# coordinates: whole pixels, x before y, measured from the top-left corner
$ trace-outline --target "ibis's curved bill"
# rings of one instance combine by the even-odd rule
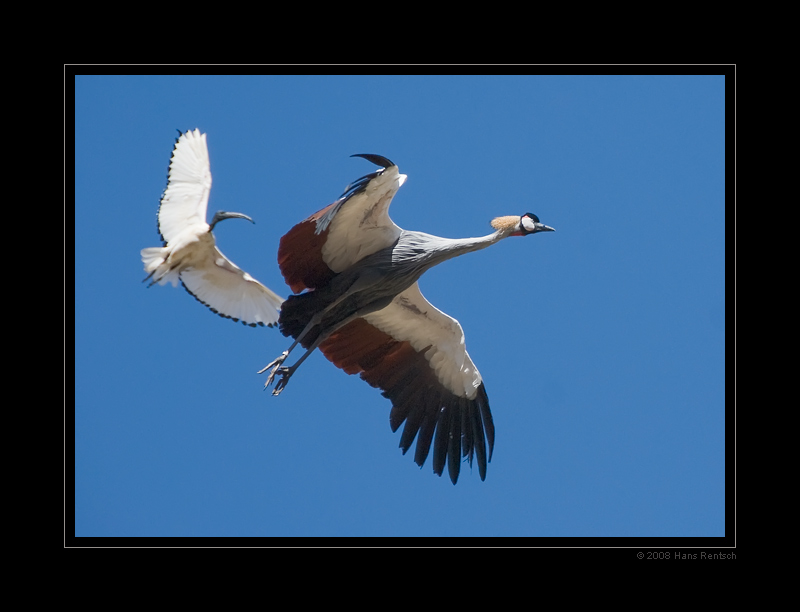
[[[176,287],[179,280],[190,294],[220,316],[252,326],[261,325],[275,325],[283,299],[234,264],[217,249],[212,231],[219,221],[232,218],[253,219],[241,213],[220,211],[215,214],[210,225],[206,222],[207,206],[212,182],[206,136],[197,129],[184,133],[177,139],[170,163],[167,186],[162,196],[158,213],[158,226],[164,246],[141,249],[141,256],[147,276],[144,280],[153,279],[148,286],[170,282]]]

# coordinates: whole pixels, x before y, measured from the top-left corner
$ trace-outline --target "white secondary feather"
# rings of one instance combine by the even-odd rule
[[[330,224],[327,240],[322,248],[322,259],[331,270],[337,273],[344,271],[361,259],[393,244],[400,237],[401,229],[389,218],[388,211],[392,199],[407,177],[399,172],[397,166],[391,166],[369,182],[364,190],[354,195],[337,211]]]
[[[421,351],[430,346],[426,356],[439,381],[449,390],[459,397],[474,399],[482,380],[480,374],[466,351],[463,329],[457,320],[437,309],[424,298],[419,289],[418,284],[413,285],[395,297],[391,304],[382,310],[363,316],[367,322],[399,341],[408,341],[416,351]]]
[[[158,215],[159,230],[167,244],[163,247],[143,248],[141,255],[145,270],[155,283],[162,285],[170,281],[176,287],[180,279],[191,294],[219,315],[251,324],[274,325],[277,321],[283,299],[234,264],[219,251],[206,220],[207,208],[212,180],[210,171],[206,135],[197,129],[181,134],[174,148],[169,170],[168,185],[162,197]]]
[[[252,324],[273,325],[276,321],[283,299],[235,265],[215,247],[210,255],[213,260],[203,265],[191,267],[183,271],[180,276],[187,290],[199,300],[217,313],[230,318]]]

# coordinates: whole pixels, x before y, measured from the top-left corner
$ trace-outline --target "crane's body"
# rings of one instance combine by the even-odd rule
[[[170,283],[175,287],[180,280],[188,292],[220,316],[249,325],[274,325],[277,321],[282,299],[232,262],[218,249],[212,232],[218,221],[233,218],[253,219],[241,213],[220,211],[215,214],[210,225],[206,221],[207,206],[212,183],[206,137],[196,129],[182,134],[176,142],[170,164],[167,187],[162,196],[158,214],[158,228],[165,246],[142,249],[141,254],[147,276],[144,280],[152,279],[149,285]]]
[[[321,331],[331,333],[355,317],[362,317],[385,308],[395,297],[415,284],[425,271],[446,260],[465,253],[485,248],[501,239],[503,233],[499,231],[479,239],[447,239],[420,232],[403,230],[395,243],[363,258],[332,278],[330,282],[312,291],[289,297],[286,312],[280,319],[281,331],[285,334],[297,338],[316,313],[325,313],[300,343],[307,348]]]
[[[422,467],[432,444],[434,449],[433,471],[441,476],[446,461],[453,484],[458,480],[460,457],[477,455],[480,475],[484,480],[494,441],[494,426],[482,378],[465,349],[463,330],[457,321],[432,306],[420,293],[417,281],[426,270],[450,258],[487,247],[508,236],[553,231],[531,214],[494,219],[494,233],[479,238],[449,239],[397,227],[388,216],[389,203],[406,178],[391,161],[377,155],[359,155],[383,168],[352,183],[339,200],[292,228],[280,241],[279,265],[288,285],[296,292],[311,290],[288,298],[282,307],[279,323],[282,334],[296,339],[290,348],[260,372],[271,369],[265,388],[278,376],[273,394],[278,396],[302,362],[318,347],[329,360],[350,374],[358,373],[370,384],[382,389],[393,405],[389,421],[394,431],[406,421],[400,444],[404,454],[417,436],[415,460]],[[298,343],[308,350],[290,368],[281,365]]]

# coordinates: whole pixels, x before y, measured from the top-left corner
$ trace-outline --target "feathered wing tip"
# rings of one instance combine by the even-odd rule
[[[203,299],[196,293],[192,291],[184,280],[191,278],[190,271],[180,276],[181,283],[185,290],[200,303],[207,307],[212,312],[223,318],[229,319],[235,322],[241,322],[243,325],[253,327],[262,326],[272,327],[277,324],[273,322],[265,322],[254,318],[258,311],[257,309],[251,309],[248,313],[247,319],[232,315],[222,312]],[[266,317],[268,321],[273,320],[269,317]]]
[[[504,216],[495,218],[491,222],[491,226],[496,230],[506,230],[515,228],[520,222],[520,216]]]
[[[429,455],[433,454],[433,472],[441,477],[446,468],[452,483],[457,483],[463,458],[472,466],[473,456],[477,459],[479,473],[482,480],[486,477],[487,464],[491,460],[495,435],[488,397],[481,381],[473,399],[457,396],[442,386],[425,355],[430,347],[421,352],[414,349],[409,341],[397,339],[380,330],[363,318],[357,318],[330,335],[319,347],[327,359],[348,374],[360,374],[362,379],[372,386],[384,390],[382,395],[392,402],[389,420],[392,431],[397,431],[404,424],[399,444],[404,455],[417,439],[414,460],[421,468]],[[312,299],[313,292],[287,298],[281,316],[281,331],[286,335],[289,318],[296,314],[303,301]],[[293,325],[293,330],[302,329],[302,320]]]

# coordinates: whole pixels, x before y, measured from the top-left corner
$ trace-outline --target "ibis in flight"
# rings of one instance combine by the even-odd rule
[[[449,239],[399,228],[390,218],[387,211],[394,196],[407,178],[392,161],[375,154],[356,154],[381,168],[351,183],[338,200],[293,227],[279,242],[278,263],[286,282],[294,293],[282,304],[278,326],[283,335],[294,338],[292,346],[258,373],[270,370],[265,388],[275,381],[273,396],[281,393],[304,360],[317,348],[336,366],[378,388],[391,401],[390,426],[394,432],[405,422],[399,445],[405,455],[416,437],[415,462],[421,467],[433,446],[433,472],[441,476],[446,463],[451,481],[456,484],[463,456],[471,464],[475,455],[482,481],[493,452],[495,430],[483,379],[466,350],[463,330],[459,322],[430,304],[421,293],[417,281],[427,269],[454,257],[490,246],[509,236],[525,236],[553,230],[532,213],[492,219],[493,233],[479,238]],[[298,343],[307,350],[291,367],[282,364]]]
[[[224,256],[216,246],[212,231],[218,222],[232,218],[253,219],[241,213],[218,211],[209,225],[206,221],[207,208],[212,180],[210,170],[206,134],[196,129],[182,134],[177,139],[170,162],[167,186],[162,196],[158,213],[158,227],[164,246],[141,249],[141,256],[147,276],[144,280],[153,279],[149,285],[171,283],[176,287],[179,280],[190,294],[220,316],[252,326],[261,325],[273,326],[277,321],[282,299]]]

